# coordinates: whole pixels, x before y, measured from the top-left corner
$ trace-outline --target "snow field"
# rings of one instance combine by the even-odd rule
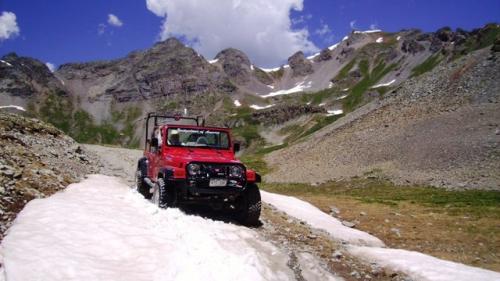
[[[18,216],[0,246],[0,261],[4,266],[4,278],[9,281],[52,280],[232,280],[293,280],[293,274],[286,264],[288,258],[270,243],[259,240],[257,233],[251,229],[195,216],[186,215],[177,209],[159,209],[116,178],[99,175],[93,175],[80,183],[69,185],[67,189],[48,198],[31,200]]]

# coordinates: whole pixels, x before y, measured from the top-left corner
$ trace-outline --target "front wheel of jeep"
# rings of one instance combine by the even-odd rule
[[[157,182],[155,184],[153,189],[152,202],[156,205],[161,208],[175,207],[175,201],[176,203],[175,196],[175,192],[172,187],[167,186],[164,179],[162,178],[158,178]]]
[[[136,183],[137,191],[147,199],[151,199],[152,195],[151,197],[150,189],[149,185],[145,182],[144,177],[145,179],[145,174],[143,170],[140,168],[138,168],[136,172]]]
[[[256,226],[260,224],[259,219],[261,211],[261,199],[260,192],[256,184],[248,184],[248,185],[242,195],[241,200],[240,210],[237,216],[237,221],[243,225],[250,226]]]

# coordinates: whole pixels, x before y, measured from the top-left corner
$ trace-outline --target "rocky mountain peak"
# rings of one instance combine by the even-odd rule
[[[228,48],[218,53],[215,58],[221,62],[224,71],[230,78],[232,80],[239,84],[244,84],[250,80],[251,70],[251,63],[247,55],[243,52],[237,49],[232,48]]]
[[[313,72],[312,63],[308,60],[305,57],[303,52],[302,51],[298,51],[290,57],[288,59],[288,63],[293,72],[293,76],[304,76],[312,73]]]

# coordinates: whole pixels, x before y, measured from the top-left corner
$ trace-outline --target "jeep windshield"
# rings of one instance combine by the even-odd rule
[[[229,137],[227,132],[223,131],[214,130],[208,129],[184,128],[169,128],[167,134],[167,142],[168,146],[187,147],[205,148],[224,149],[229,149]]]

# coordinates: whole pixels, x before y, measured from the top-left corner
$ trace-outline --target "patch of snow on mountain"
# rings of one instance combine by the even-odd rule
[[[376,29],[372,29],[374,30],[358,31],[354,31],[354,33],[359,34],[366,34],[375,33],[382,32],[382,30]]]
[[[260,97],[267,98],[282,95],[286,95],[298,92],[301,92],[311,87],[312,85],[312,81],[305,83],[305,81],[298,83],[295,87],[285,90],[281,90],[269,93],[265,95],[263,95]]]
[[[5,106],[0,106],[0,109],[15,109],[21,111],[26,111],[23,107],[15,105],[9,105]]]
[[[262,70],[266,72],[272,72],[280,70],[281,66],[280,67],[272,68],[259,68]],[[289,65],[284,65],[281,67],[285,68],[289,68]]]
[[[343,95],[341,96],[336,98],[335,100],[340,100],[345,98],[349,95]]]
[[[219,59],[215,59],[207,61],[211,64],[213,64],[217,62],[218,62]]]
[[[358,245],[367,245],[380,247],[384,245],[382,241],[375,237],[365,232],[344,226],[339,220],[323,212],[314,206],[306,202],[290,196],[281,195],[260,190],[263,201],[274,206],[289,215],[305,222],[314,228],[324,230],[331,235],[334,239]]]
[[[0,62],[4,63],[5,64],[10,67],[12,67],[12,64],[4,60],[0,60]]]
[[[376,39],[376,43],[382,43],[383,41],[383,37],[380,37]]]
[[[332,88],[333,86],[333,82],[329,82],[328,88]]]
[[[339,109],[337,110],[328,110],[327,112],[327,116],[330,116],[339,115],[343,114],[343,110]]]
[[[341,91],[345,91],[343,92],[348,91],[349,91],[349,88],[345,88]]]
[[[386,83],[377,84],[377,85],[371,87],[371,89],[375,89],[376,88],[389,86],[393,84],[396,80],[394,79]]]
[[[326,105],[326,103],[321,103],[317,106],[322,106]]]
[[[240,107],[241,105],[242,104],[238,101],[240,100],[234,100],[234,104],[236,107]]]
[[[254,70],[254,66],[252,65],[250,65],[250,69],[253,71]]]
[[[257,110],[261,110],[273,107],[274,105],[274,104],[263,106],[261,106],[253,104],[249,106],[251,107],[250,108]]]
[[[337,43],[333,45],[327,48],[330,50],[333,50],[337,48],[340,43]]]
[[[341,40],[343,41],[345,41],[350,37],[346,36]]]
[[[369,247],[349,246],[348,251],[353,255],[373,263],[374,262],[383,267],[388,267],[395,271],[400,271],[406,274],[413,280],[432,281],[430,280],[451,281],[488,280],[500,280],[500,273],[473,267],[458,263],[443,260],[417,252],[398,249],[393,249],[373,247]]]
[[[35,199],[29,202],[19,214],[3,240],[0,249],[0,261],[7,280],[121,280],[125,281],[160,280],[293,280],[294,274],[287,266],[288,256],[270,243],[264,241],[256,231],[245,227],[185,214],[178,209],[160,209],[148,201],[117,178],[98,175],[93,175],[82,182],[70,185],[63,191],[44,199]]]
[[[320,53],[316,53],[312,55],[307,57],[308,60],[312,60],[316,57],[320,55]]]
[[[397,36],[396,40],[397,39],[398,42],[401,38],[401,36]]]

